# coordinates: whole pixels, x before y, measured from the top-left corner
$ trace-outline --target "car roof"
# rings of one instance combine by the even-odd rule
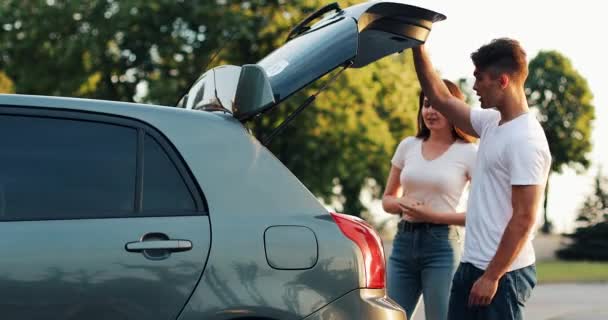
[[[176,120],[180,118],[196,118],[199,125],[203,125],[205,122],[223,120],[227,118],[222,116],[220,112],[204,112],[188,110],[180,108],[166,106],[115,101],[53,96],[10,94],[0,94],[0,106],[25,107],[31,107],[78,111],[92,112],[131,118],[146,122],[154,126],[158,126],[163,127],[167,120],[172,119]]]

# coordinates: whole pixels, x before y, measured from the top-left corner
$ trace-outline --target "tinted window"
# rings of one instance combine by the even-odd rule
[[[134,203],[136,167],[136,143],[137,131],[131,128],[103,123],[50,118],[0,115],[0,194],[0,219],[7,220],[86,218],[121,216],[134,211]]]
[[[144,169],[143,210],[145,215],[163,215],[188,211],[195,211],[196,207],[191,194],[187,186],[174,163],[158,142],[151,135],[146,135],[144,147]]]

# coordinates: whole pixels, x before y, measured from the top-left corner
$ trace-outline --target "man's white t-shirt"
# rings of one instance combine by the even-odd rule
[[[392,165],[401,169],[400,180],[404,195],[425,203],[435,211],[442,212],[457,212],[460,200],[464,189],[473,173],[477,149],[475,144],[457,140],[440,156],[432,160],[425,159],[422,154],[422,138],[406,137],[399,145],[391,161]]]
[[[466,229],[464,252],[461,261],[470,263],[484,271],[495,255],[504,232],[512,216],[512,185],[540,185],[545,187],[550,168],[551,156],[546,137],[540,124],[532,113],[528,112],[499,126],[501,115],[497,110],[471,109],[471,125],[480,137],[479,150],[467,206]],[[509,269],[510,272],[536,263],[531,235]]]

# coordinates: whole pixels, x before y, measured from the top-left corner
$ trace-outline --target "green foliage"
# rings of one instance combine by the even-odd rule
[[[303,112],[277,137],[268,146],[273,153],[294,172],[312,192],[328,203],[341,202],[343,212],[359,216],[366,210],[359,200],[362,189],[367,189],[376,197],[380,197],[390,166],[390,159],[398,142],[406,136],[414,133],[415,127],[419,87],[410,54],[387,57],[362,69],[347,70]],[[289,99],[273,111],[258,118],[251,126],[256,135],[261,138],[265,137],[311,95],[315,93],[330,78],[332,74],[323,78]],[[297,21],[325,3],[317,0],[311,0],[282,7]],[[271,47],[281,46],[290,28],[278,28],[274,25],[271,31],[263,30],[262,35],[271,32],[276,40]],[[354,4],[359,1],[340,1],[342,7]],[[278,24],[290,22],[274,17]],[[290,26],[296,24],[292,20]]]
[[[14,84],[12,81],[4,72],[0,71],[0,93],[13,93],[14,91]]]
[[[608,221],[604,221],[587,227],[578,228],[575,233],[568,235],[571,238],[572,242],[568,247],[557,251],[557,255],[560,259],[569,260],[608,261]]]
[[[462,92],[465,97],[465,99],[466,103],[470,106],[474,104],[477,99],[476,95],[473,91],[473,84],[470,78],[460,78],[456,83]]]
[[[529,63],[529,76],[526,83],[526,92],[530,106],[538,110],[539,120],[544,129],[552,155],[551,172],[561,173],[564,167],[572,167],[580,173],[590,166],[588,155],[592,148],[591,137],[591,124],[596,115],[592,102],[593,97],[586,80],[574,68],[569,59],[556,51],[542,51]],[[551,231],[551,224],[547,217],[547,197],[549,186],[548,182],[545,194],[543,231],[547,233]]]
[[[577,220],[580,223],[584,226],[589,226],[604,221],[608,221],[608,178],[603,177],[600,170],[596,176],[594,182],[594,190],[593,194],[589,195],[583,205],[583,207],[580,211]]]
[[[602,175],[600,170],[595,178],[595,186],[593,194],[588,196],[580,212],[577,220],[581,225],[573,234],[567,235],[571,240],[570,245],[556,253],[560,259],[571,260],[608,261],[608,179]]]
[[[0,3],[0,46],[0,67],[13,82],[15,91],[20,93],[70,96],[125,101],[138,101],[173,105],[204,70],[217,65],[254,63],[284,43],[288,31],[305,16],[327,3],[320,0],[248,0],[185,1],[181,0],[100,0],[78,1],[58,0],[36,1],[5,0]],[[315,194],[329,202],[336,200],[343,205],[343,212],[359,215],[365,210],[358,199],[363,188],[369,188],[375,196],[379,196],[390,166],[390,159],[398,141],[414,131],[418,85],[409,54],[386,58],[361,70],[348,70],[268,146]],[[326,77],[294,96],[273,111],[256,120],[251,126],[257,136],[264,137],[323,83]],[[342,8],[361,1],[339,1]],[[208,61],[220,50],[211,66]]]
[[[530,105],[539,111],[539,119],[545,131],[552,154],[553,159],[551,171],[561,173],[565,166],[576,168],[579,172],[588,168],[590,164],[588,155],[592,148],[591,141],[591,124],[595,117],[595,112],[592,102],[593,96],[586,81],[571,64],[570,60],[558,52],[554,51],[542,51],[530,62],[529,69],[530,73],[526,85],[526,91]]]
[[[159,0],[155,1],[133,0],[122,1],[108,0],[73,1],[64,0],[42,1],[5,0],[0,5],[0,24],[4,29],[0,36],[3,51],[0,57],[0,66],[15,82],[17,92],[33,94],[59,95],[129,101],[135,100],[138,85],[148,88],[148,93],[142,100],[164,104],[174,104],[178,98],[202,72],[216,49],[226,44],[224,61],[229,60],[233,63],[255,62],[262,54],[259,47],[253,45],[257,40],[256,31],[270,22],[268,12],[278,7],[278,1],[253,0],[245,3],[238,1],[189,1]]]
[[[336,200],[344,204],[342,210],[346,213],[359,215],[364,209],[359,201],[361,189],[368,186],[375,197],[379,196],[391,165],[390,160],[397,143],[407,135],[414,134],[418,87],[410,55],[399,55],[383,59],[363,69],[348,70],[328,89],[319,95],[315,103],[296,118],[269,147],[304,183],[314,193],[330,203]],[[254,127],[254,131],[260,136],[264,137],[290,112],[303,102],[306,97],[316,91],[327,79],[327,76],[301,94],[297,94],[275,111],[260,117]]]
[[[604,262],[575,262],[553,261],[541,261],[536,264],[538,278],[538,282],[542,283],[587,282],[604,282],[608,281],[608,264]]]

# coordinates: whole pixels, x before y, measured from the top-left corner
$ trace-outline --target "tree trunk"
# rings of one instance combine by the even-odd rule
[[[543,224],[541,229],[542,233],[546,234],[550,234],[551,233],[553,228],[553,224],[551,222],[548,217],[547,206],[548,202],[549,184],[549,180],[550,176],[549,174],[545,188],[544,192],[543,211]]]
[[[356,184],[342,184],[342,194],[346,200],[343,204],[343,213],[353,215],[361,218],[362,211],[366,209],[362,204],[359,199],[361,191],[361,187]]]

